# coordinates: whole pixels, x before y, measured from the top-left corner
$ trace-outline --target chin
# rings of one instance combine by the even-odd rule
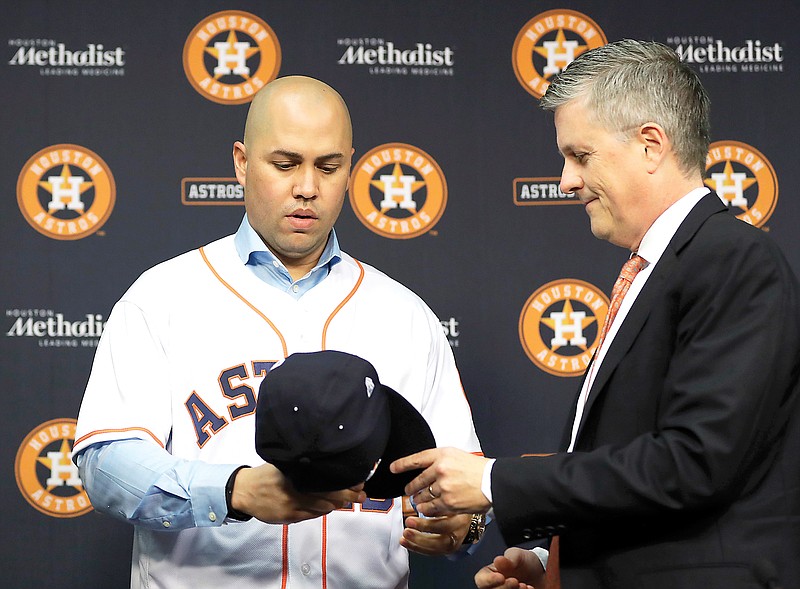
[[[607,240],[609,236],[609,232],[599,223],[592,221],[590,223],[590,229],[593,236],[599,239]]]

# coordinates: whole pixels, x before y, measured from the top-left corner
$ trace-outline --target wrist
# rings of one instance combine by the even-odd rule
[[[233,505],[233,495],[236,478],[241,470],[250,467],[246,465],[242,465],[234,470],[229,477],[225,487],[225,494],[227,510],[227,517],[239,521],[246,521],[252,518],[252,515],[243,512],[237,509]]]
[[[473,514],[471,519],[469,528],[465,537],[461,545],[469,545],[478,543],[481,539],[485,531],[486,523],[486,514]]]

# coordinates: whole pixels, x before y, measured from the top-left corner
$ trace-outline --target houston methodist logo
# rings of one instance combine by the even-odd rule
[[[586,51],[606,44],[607,40],[604,33],[596,23],[584,14],[569,9],[556,9],[539,14],[527,22],[517,35],[512,52],[512,63],[516,77],[522,86],[537,99],[543,96],[549,84],[549,79],[560,72],[579,55]]]
[[[37,510],[52,517],[63,518],[77,517],[90,511],[92,507],[80,480],[77,467],[72,462],[72,446],[74,442],[76,423],[75,419],[55,419],[39,425],[26,436],[17,453],[15,463],[15,473],[17,484],[24,498]]]
[[[381,236],[396,239],[406,239],[416,237],[430,231],[443,214],[447,199],[447,187],[445,177],[441,169],[432,157],[417,147],[401,143],[387,143],[374,148],[365,154],[355,166],[350,179],[350,200],[353,210],[364,225]]]
[[[70,144],[60,144],[43,149],[32,156],[24,165],[17,182],[17,201],[22,214],[32,227],[47,237],[62,240],[77,240],[97,232],[106,221],[112,212],[116,196],[115,182],[108,165],[95,153],[81,146]]]
[[[737,213],[738,218],[758,227],[762,226],[772,214],[777,203],[778,193],[778,185],[776,173],[772,165],[758,150],[744,143],[733,141],[718,141],[710,145],[706,163],[706,185],[728,202],[729,208],[742,211]]]
[[[608,312],[609,300],[601,290],[586,282],[570,279],[562,279],[546,283],[530,296],[522,310],[519,322],[519,334],[522,345],[530,360],[544,371],[557,376],[569,377],[582,375],[586,370],[598,341],[600,330]]]
[[[201,95],[210,100],[221,104],[234,105],[249,102],[258,90],[277,76],[281,61],[281,49],[277,38],[268,24],[253,14],[241,11],[230,10],[212,14],[200,22],[189,35],[184,46],[183,65],[188,80]]]

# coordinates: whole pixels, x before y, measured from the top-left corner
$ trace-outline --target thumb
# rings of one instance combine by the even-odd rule
[[[496,558],[494,564],[498,571],[508,577],[516,577],[523,573],[525,568],[525,560],[527,551],[516,547],[511,547],[506,550],[503,555]]]

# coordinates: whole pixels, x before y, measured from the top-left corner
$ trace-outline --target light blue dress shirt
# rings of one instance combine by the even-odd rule
[[[341,260],[341,253],[335,231],[333,229],[317,264],[308,274],[294,282],[285,266],[267,247],[261,238],[251,226],[245,216],[234,237],[235,248],[242,262],[259,278],[270,286],[277,288],[298,299],[328,276],[331,268]]]

